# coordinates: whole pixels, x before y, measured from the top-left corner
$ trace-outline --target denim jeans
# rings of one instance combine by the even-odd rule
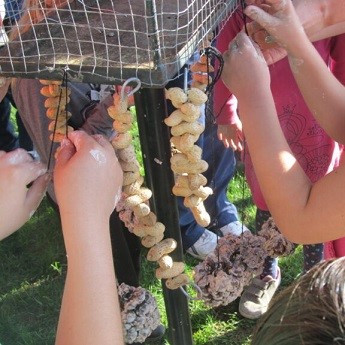
[[[13,150],[19,147],[19,141],[17,135],[15,134],[14,127],[10,119],[11,105],[9,100],[6,96],[0,103],[0,150],[8,152]]]

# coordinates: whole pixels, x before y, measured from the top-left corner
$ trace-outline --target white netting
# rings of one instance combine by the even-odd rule
[[[228,18],[241,1],[235,0],[74,0],[67,3],[66,0],[25,0],[23,7],[20,0],[5,0],[8,20],[8,27],[15,37],[0,48],[0,75],[5,76],[37,77],[48,79],[60,79],[66,69],[70,80],[78,81],[117,84],[130,77],[138,77],[144,86],[162,86],[175,76],[194,51],[213,30],[226,18]],[[19,21],[14,18],[22,17]]]

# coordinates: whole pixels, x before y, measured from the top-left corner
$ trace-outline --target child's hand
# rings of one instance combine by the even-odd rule
[[[300,49],[300,36],[305,34],[302,26],[296,13],[291,0],[265,0],[255,1],[251,0],[250,3],[255,3],[260,5],[250,5],[246,7],[244,11],[246,15],[261,26],[267,33],[264,40],[267,42],[277,42],[283,49],[294,51]]]
[[[219,140],[221,140],[226,148],[230,148],[235,151],[237,150],[242,152],[243,148],[242,144],[244,137],[243,139],[242,124],[240,120],[238,120],[235,124],[225,125],[218,125],[218,128],[217,133]]]
[[[74,131],[69,134],[68,139],[64,139],[61,144],[61,148],[58,153],[54,175],[54,182],[56,195],[60,209],[64,212],[73,212],[78,216],[85,214],[93,214],[97,217],[108,217],[114,209],[116,202],[120,197],[122,185],[123,173],[113,148],[106,138],[100,135],[95,135],[91,136],[82,131]]]
[[[249,35],[253,40],[260,48],[265,59],[267,64],[270,65],[286,57],[287,53],[285,49],[280,46],[274,39],[273,37],[269,35],[267,31],[260,25],[254,21],[247,24],[247,31]]]
[[[0,240],[9,235],[22,226],[33,214],[39,205],[45,193],[47,185],[49,181],[49,177],[46,173],[46,168],[42,163],[35,161],[24,149],[17,149],[8,153],[0,150]]]
[[[269,71],[266,63],[258,46],[244,33],[240,32],[230,44],[228,49],[224,54],[224,66],[222,75],[222,79],[224,83],[235,96],[239,99],[249,99],[257,94],[258,88],[270,88],[270,80]]]

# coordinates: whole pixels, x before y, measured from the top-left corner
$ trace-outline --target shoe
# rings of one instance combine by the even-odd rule
[[[239,221],[234,221],[224,226],[219,229],[223,236],[230,234],[237,236],[240,236],[243,232],[248,231],[250,231],[246,226]]]
[[[150,344],[154,344],[159,342],[163,339],[165,332],[166,329],[165,329],[164,325],[160,324],[157,328],[153,330],[149,337],[147,337],[144,343],[140,343],[136,342],[137,343],[133,343],[130,345],[135,345]]]
[[[276,279],[274,279],[268,275],[262,279],[254,278],[249,286],[245,290],[241,297],[239,305],[239,313],[244,317],[250,319],[256,319],[263,315],[268,309],[271,300],[273,296],[280,284],[281,280],[281,276],[279,266],[278,269],[278,275]]]
[[[189,248],[186,251],[188,254],[200,260],[204,260],[207,256],[208,254],[212,253],[215,249],[217,244],[217,240],[218,236],[214,233],[206,229],[205,230],[201,237]]]

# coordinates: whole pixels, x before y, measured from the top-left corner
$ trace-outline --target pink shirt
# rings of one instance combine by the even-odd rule
[[[295,156],[310,179],[314,182],[338,166],[340,152],[338,144],[332,140],[318,124],[305,103],[291,72],[286,58],[270,66],[271,82],[271,88],[281,126],[287,140]],[[345,34],[336,37],[318,41],[314,45],[325,62],[330,65],[336,77],[345,85],[345,43]],[[235,123],[237,118],[237,101],[221,80],[216,83],[214,91],[214,112],[217,123],[223,125]],[[225,24],[217,37],[217,48],[223,53],[227,48],[229,43],[243,27],[243,17],[237,10]],[[246,177],[252,193],[253,200],[257,207],[263,210],[267,210],[267,206],[262,195],[254,170],[247,147],[246,146],[244,158]]]

